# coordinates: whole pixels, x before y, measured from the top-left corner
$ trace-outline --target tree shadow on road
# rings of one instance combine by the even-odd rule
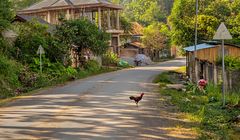
[[[129,140],[170,139],[194,139],[195,135],[191,129],[192,123],[178,119],[178,115],[174,106],[167,105],[164,100],[160,100],[159,94],[152,92],[156,85],[149,82],[143,82],[144,75],[138,75],[138,78],[131,78],[131,76],[136,77],[136,71],[131,71],[126,74],[125,75],[123,70],[121,76],[117,78],[113,78],[120,73],[116,73],[104,78],[101,76],[83,81],[77,81],[69,85],[44,91],[40,94],[18,100],[1,109],[0,114],[0,139],[36,139],[47,140],[51,139],[55,140],[60,139],[72,140],[76,139],[85,140],[101,139],[104,140],[109,139],[118,140]],[[129,96],[136,95],[141,92],[145,92],[145,95],[138,108],[133,101],[129,101]],[[150,73],[152,71],[146,70]],[[130,79],[125,77],[130,77]]]

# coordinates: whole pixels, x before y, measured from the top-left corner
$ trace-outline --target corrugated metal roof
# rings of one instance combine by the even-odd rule
[[[45,0],[41,1],[37,3],[36,3],[29,7],[23,10],[35,10],[40,9],[45,7],[49,7],[53,4],[57,2],[59,0]]]
[[[27,21],[31,21],[35,19],[40,23],[43,24],[51,25],[50,24],[41,18],[40,18],[36,16],[20,15],[15,15]]]
[[[106,4],[113,4],[111,3],[106,0],[70,0],[74,5],[78,5],[89,4],[97,4],[101,3]]]
[[[70,1],[68,0],[69,1],[65,0],[58,0],[58,1],[51,5],[51,7],[64,6],[72,5]]]
[[[47,31],[51,33],[57,28],[53,25],[51,24],[50,24],[41,18],[35,16],[21,15],[16,15],[16,17],[18,17],[24,20],[24,21],[29,22],[33,20],[36,20],[40,23],[48,26],[48,30]]]
[[[216,46],[217,45],[212,45],[205,43],[201,44],[198,44],[196,47],[197,50],[205,49],[210,48],[212,48]],[[195,46],[190,46],[183,49],[186,51],[193,52],[195,50]]]

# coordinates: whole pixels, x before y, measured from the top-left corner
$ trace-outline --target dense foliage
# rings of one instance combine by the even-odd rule
[[[166,17],[169,13],[170,15],[171,7],[172,9],[173,0],[128,0],[112,0],[112,2],[116,3],[121,4],[124,6],[123,17],[127,18],[129,22],[139,22],[139,23],[147,26],[148,25],[154,22],[159,22],[157,21],[163,22],[161,21],[166,21]]]
[[[165,72],[161,74],[153,81],[160,84],[160,93],[165,96],[171,96],[166,100],[170,100],[173,104],[178,106],[179,110],[184,113],[182,113],[181,117],[195,124],[190,126],[192,130],[196,130],[198,135],[198,139],[238,139],[239,137],[237,130],[234,129],[235,124],[232,121],[232,119],[239,115],[240,111],[239,110],[240,99],[239,92],[232,93],[228,93],[226,99],[227,105],[225,108],[221,108],[222,102],[221,91],[220,87],[214,85],[209,83],[204,91],[199,90],[195,84],[191,83],[187,83],[186,91],[182,90],[183,91],[172,89],[166,88],[166,85],[170,83],[173,84],[178,84],[182,82],[180,78],[182,74],[174,72]]]
[[[117,66],[120,60],[117,55],[117,54],[112,53],[114,52],[109,52],[108,50],[108,52],[104,54],[102,58],[103,64],[105,66]]]
[[[21,84],[19,80],[18,81],[18,76],[21,70],[22,65],[13,60],[8,60],[10,59],[0,54],[0,94],[0,99],[3,98],[9,97],[10,96],[14,96],[14,91],[17,87],[21,86]]]
[[[8,0],[1,0],[0,3],[0,33],[10,25],[11,20],[13,17],[14,16],[12,6],[11,8],[12,3]]]
[[[109,71],[109,69],[104,69],[95,61],[88,61],[80,68],[72,68],[70,61],[70,50],[73,44],[79,46],[78,50],[80,54],[85,49],[91,50],[94,54],[99,55],[104,54],[108,48],[109,35],[103,31],[98,29],[96,25],[86,20],[62,21],[62,24],[58,25],[56,31],[52,31],[50,32],[47,25],[43,25],[36,20],[24,23],[11,23],[14,14],[13,13],[12,6],[22,8],[36,1],[31,1],[27,0],[21,1],[14,1],[13,6],[9,0],[2,0],[0,3],[0,32],[7,29],[13,30],[17,35],[15,42],[5,39],[0,33],[0,98],[5,98],[18,95],[24,92],[38,88],[66,81],[84,77],[94,74]],[[45,52],[42,57],[43,65],[43,73],[40,73],[39,69],[40,61],[37,52],[40,45],[44,48]]]
[[[97,26],[89,21],[87,20],[81,19],[77,20],[72,20],[66,21],[64,20],[58,27],[57,25],[57,30],[56,34],[58,38],[70,47],[73,45],[73,44],[78,46],[78,51],[80,55],[84,49],[88,49],[91,50],[94,54],[99,55],[104,54],[107,50],[109,46],[108,45],[108,41],[110,40],[110,36],[102,30],[99,30]]]
[[[155,23],[153,24],[152,24],[145,28],[143,32],[144,35],[142,39],[145,46],[151,50],[160,50],[166,48],[167,42],[167,36],[168,28],[165,24],[161,23]]]
[[[240,58],[238,57],[225,56],[224,60],[226,68],[230,70],[240,70]],[[222,58],[219,58],[216,63],[217,63],[217,65],[221,66],[222,64]]]
[[[47,32],[47,26],[41,24],[36,21],[30,21],[32,22],[22,23],[16,23],[14,26],[15,31],[19,34],[15,43],[15,49],[11,48],[12,54],[13,57],[23,63],[25,63],[29,64],[34,62],[34,58],[38,58],[40,56],[36,53],[40,45],[44,48],[47,53],[44,57],[45,59],[49,59],[50,62],[61,62],[68,51],[66,47],[52,35]]]
[[[240,2],[236,0],[232,2],[224,0],[205,0],[203,1],[199,1],[199,6],[198,27],[197,29],[199,34],[198,37],[198,41],[205,40],[212,40],[215,32],[217,28],[220,24],[220,22],[225,22],[226,25],[235,39],[239,38],[240,34],[239,29],[240,29],[239,18],[240,13],[239,9],[240,5]],[[189,0],[175,0],[173,8],[171,14],[168,19],[170,26],[171,26],[172,38],[173,43],[177,45],[184,46],[192,45],[194,43],[195,19],[195,1]]]

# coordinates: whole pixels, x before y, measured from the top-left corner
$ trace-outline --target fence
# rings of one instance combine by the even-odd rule
[[[225,87],[226,85],[227,90],[240,91],[240,70],[226,70],[225,78],[226,80]],[[217,83],[221,83],[222,81],[222,69],[221,67],[217,67]]]

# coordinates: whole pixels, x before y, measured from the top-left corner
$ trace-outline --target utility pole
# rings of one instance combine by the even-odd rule
[[[194,68],[194,74],[195,74],[193,79],[197,80],[196,81],[197,83],[198,77],[197,70],[198,72],[197,68],[197,64],[196,60],[197,56],[197,49],[198,35],[198,30],[197,32],[198,24],[198,0],[196,0],[196,9],[195,24],[195,41],[194,52],[193,57],[194,61],[193,59],[194,64],[193,62]]]

